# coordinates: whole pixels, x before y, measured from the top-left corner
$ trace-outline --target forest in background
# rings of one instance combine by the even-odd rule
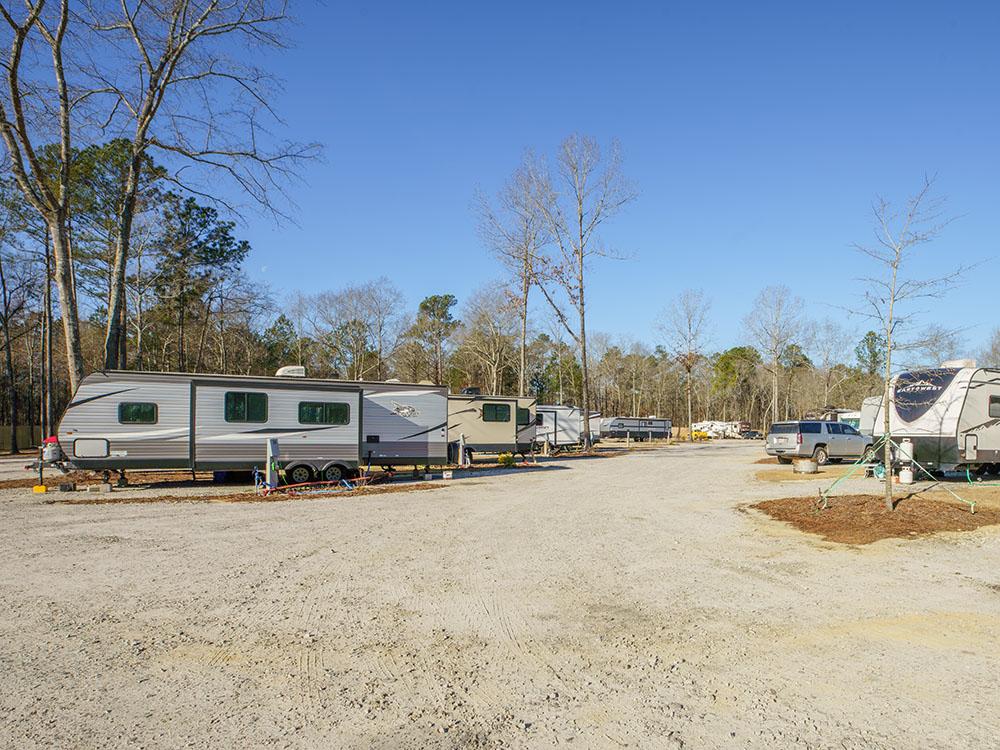
[[[589,275],[612,257],[629,263],[604,242],[604,229],[639,193],[626,176],[618,146],[571,134],[549,159],[529,153],[494,196],[477,195],[475,217],[485,251],[497,259],[497,276],[463,299],[436,288],[419,301],[406,299],[390,278],[358,279],[338,289],[286,297],[248,278],[244,268],[253,247],[241,231],[241,217],[252,211],[288,218],[300,166],[319,156],[320,146],[287,142],[271,132],[282,124],[270,101],[276,82],[253,62],[259,49],[281,49],[289,20],[284,2],[241,0],[225,3],[182,0],[158,6],[39,0],[16,6],[1,2],[8,75],[0,90],[0,129],[4,150],[0,184],[0,307],[3,355],[0,405],[10,446],[17,448],[16,424],[35,424],[48,435],[84,373],[113,368],[268,375],[284,364],[302,364],[312,377],[427,381],[499,394],[528,394],[545,403],[569,403],[610,415],[671,417],[678,426],[703,419],[746,420],[756,427],[830,407],[859,408],[862,398],[884,391],[888,372],[904,366],[933,365],[959,354],[960,333],[929,327],[901,336],[913,313],[901,313],[904,301],[939,296],[960,276],[960,269],[929,280],[898,280],[908,253],[933,239],[946,223],[930,196],[930,181],[898,210],[881,199],[873,205],[879,251],[857,248],[892,272],[874,276],[865,299],[873,310],[850,329],[836,310],[808,308],[792,289],[772,285],[747,298],[742,345],[713,349],[711,299],[696,288],[677,290],[655,317],[656,341],[637,341],[588,329]],[[981,363],[1000,365],[1000,329],[980,356]]]

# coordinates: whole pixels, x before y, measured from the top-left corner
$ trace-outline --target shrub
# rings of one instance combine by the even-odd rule
[[[501,466],[506,467],[512,467],[516,465],[516,460],[513,454],[509,452],[505,452],[498,455],[498,462]]]

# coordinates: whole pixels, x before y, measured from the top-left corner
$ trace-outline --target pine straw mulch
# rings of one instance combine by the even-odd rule
[[[755,464],[780,465],[776,457],[766,457],[754,461],[754,465]]]
[[[444,487],[446,483],[416,482],[415,483],[383,484],[357,488],[350,490],[304,492],[300,491],[293,494],[282,492],[276,492],[266,496],[259,495],[254,492],[235,492],[226,494],[204,495],[160,495],[124,496],[115,493],[85,494],[76,496],[69,494],[57,494],[49,495],[46,501],[50,504],[75,505],[104,505],[170,503],[263,503],[311,500],[350,498],[362,496],[401,493],[438,489]]]
[[[194,482],[189,470],[175,470],[173,471],[127,471],[127,477],[130,485],[145,486],[155,485],[196,486],[202,483],[210,483],[214,480],[212,472],[197,472]],[[75,471],[63,475],[55,470],[46,470],[43,483],[50,489],[56,489],[62,484],[71,483],[81,486],[101,483],[101,472]],[[37,476],[28,478],[0,480],[0,490],[25,488],[29,489],[38,484]],[[111,484],[116,484],[117,474],[112,472]],[[235,484],[249,484],[246,479],[232,482]]]
[[[898,496],[893,511],[886,510],[882,495],[848,495],[831,497],[827,508],[821,510],[817,505],[818,497],[781,498],[763,501],[749,506],[762,511],[772,518],[789,524],[801,531],[818,535],[827,541],[853,545],[863,545],[889,538],[909,539],[950,531],[970,531],[986,526],[1000,524],[1000,508],[993,499],[990,505],[982,505],[982,501],[991,499],[976,493],[966,493],[963,498],[977,502],[975,514],[945,492],[915,493]]]

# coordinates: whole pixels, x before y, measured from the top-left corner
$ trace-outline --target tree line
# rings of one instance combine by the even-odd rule
[[[899,209],[879,198],[872,207],[876,243],[856,248],[875,265],[866,287],[860,341],[834,320],[809,321],[800,299],[781,285],[764,288],[748,308],[742,345],[719,351],[710,350],[711,302],[700,290],[684,290],[656,319],[656,341],[616,340],[589,327],[590,276],[597,263],[629,257],[609,244],[605,229],[639,194],[625,173],[621,149],[578,134],[567,137],[549,159],[529,152],[495,195],[476,195],[476,219],[484,246],[497,259],[501,277],[460,301],[443,289],[411,307],[389,278],[358,281],[342,288],[280,300],[243,272],[251,244],[241,236],[239,219],[248,208],[285,218],[299,167],[319,154],[317,145],[286,142],[269,130],[280,121],[269,100],[277,82],[256,63],[260,51],[283,47],[287,4],[268,0],[176,0],[168,4],[0,0],[8,74],[0,88],[0,134],[4,147],[0,184],[0,281],[4,354],[2,408],[16,450],[16,424],[37,422],[47,434],[86,371],[115,368],[267,374],[284,364],[299,363],[317,377],[426,381],[572,404],[607,414],[670,416],[679,425],[705,418],[748,421],[757,426],[828,406],[858,406],[864,396],[886,390],[889,376],[901,359],[934,363],[955,344],[955,331],[915,329],[911,302],[941,295],[959,281],[960,271],[920,279],[908,276],[908,258],[936,237],[946,223],[929,181]],[[1000,351],[998,332],[986,358]]]

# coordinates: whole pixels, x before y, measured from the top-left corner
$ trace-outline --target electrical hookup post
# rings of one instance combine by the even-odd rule
[[[279,479],[278,458],[280,452],[279,445],[279,440],[276,438],[269,438],[267,442],[267,448],[265,478],[265,482],[268,488],[273,489],[277,487]]]

